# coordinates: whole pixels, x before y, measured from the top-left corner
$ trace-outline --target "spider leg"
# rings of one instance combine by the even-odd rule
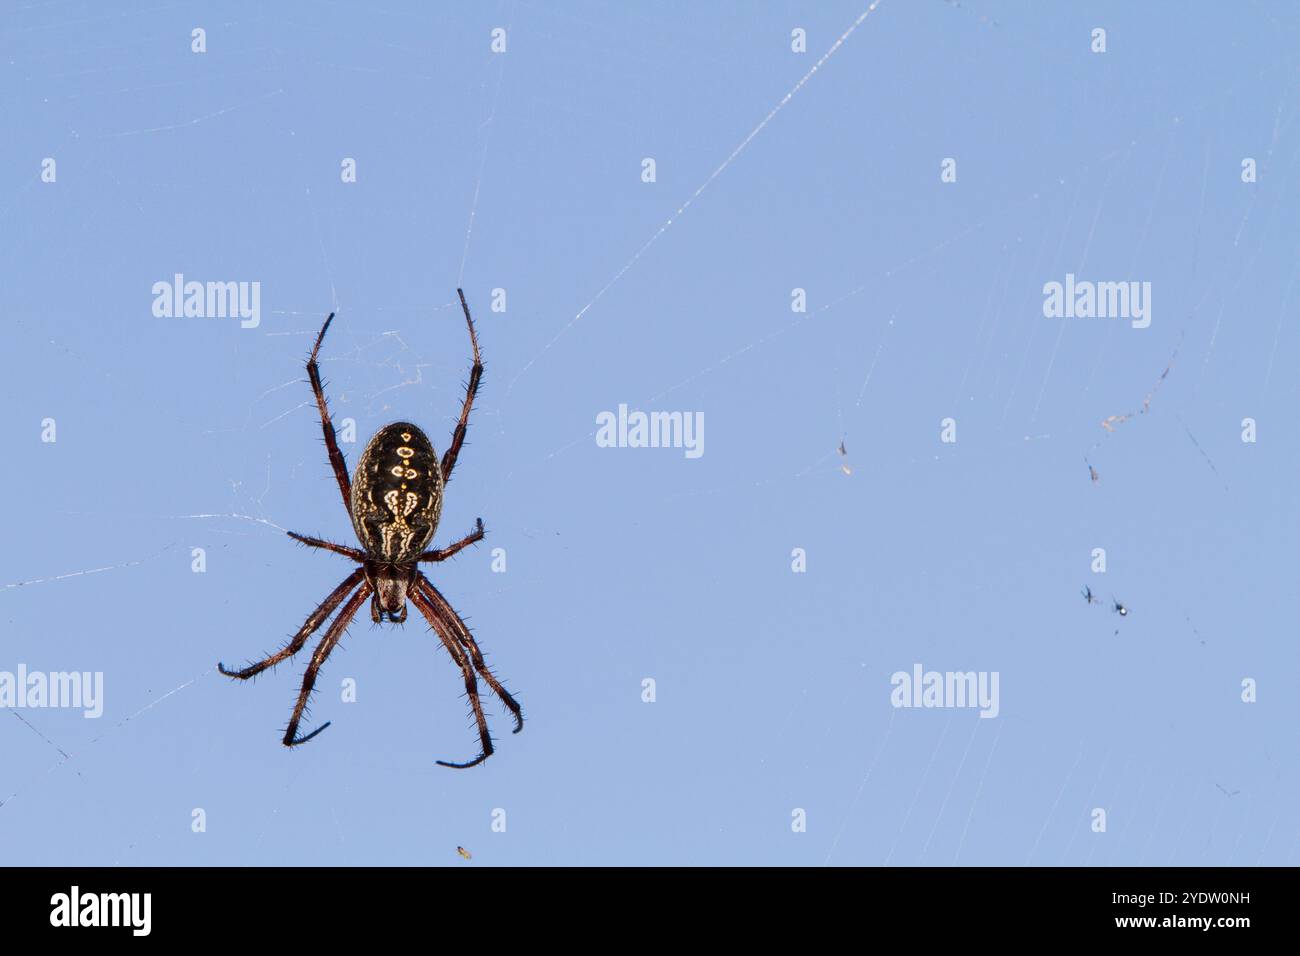
[[[420,574],[416,583],[417,591],[421,592],[437,615],[466,651],[475,669],[511,712],[515,722],[513,733],[520,733],[524,722],[520,705],[491,672],[486,665],[480,650],[468,627],[445,598],[424,575]]]
[[[450,444],[441,461],[441,469],[444,482],[449,481],[464,439],[470,414],[483,373],[483,365],[472,318],[463,291],[458,289],[458,293],[469,331],[473,355],[473,363],[466,387],[466,394],[461,414]]]
[[[445,622],[441,619],[418,587],[408,592],[408,596],[439,636],[455,663],[461,668],[467,692],[478,728],[481,744],[481,753],[471,761],[461,763],[438,760],[439,765],[457,769],[466,769],[482,763],[495,752],[481,704],[474,674],[466,657],[451,634]]]
[[[449,559],[463,549],[481,540],[485,535],[482,519],[478,518],[476,522],[476,529],[464,538],[444,549],[433,550],[424,552],[416,560],[423,562],[439,562]]]
[[[326,332],[335,314],[330,313],[321,329],[307,364],[307,369],[320,415],[324,437],[331,465],[341,492],[345,509],[351,509],[351,494],[350,481],[345,460],[337,444],[335,430],[332,424],[317,364],[317,357]]]
[[[345,556],[359,562],[364,562],[367,558],[364,552],[357,549],[338,544],[314,537],[301,535],[290,531],[288,535],[298,541],[311,547],[328,550]]]
[[[257,663],[235,671],[227,670],[222,662],[218,664],[218,669],[223,675],[242,680],[246,680],[294,655],[301,650],[309,636],[314,633],[364,577],[365,573],[363,568],[358,568],[341,583],[311,614],[287,646],[280,651]]]
[[[317,678],[317,673],[337,644],[363,602],[369,597],[371,586],[366,581],[348,601],[330,626],[314,653],[305,673],[301,690],[283,740],[284,745],[291,747],[307,742],[329,726],[327,722],[305,736],[297,737],[297,729]]]

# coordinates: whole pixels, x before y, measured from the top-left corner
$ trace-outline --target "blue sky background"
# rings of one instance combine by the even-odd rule
[[[0,315],[6,545],[0,556],[0,669],[103,671],[105,715],[32,709],[0,715],[0,858],[14,864],[1291,864],[1300,838],[1297,762],[1296,416],[1300,13],[1289,3],[1163,5],[884,1],[746,144],[746,139],[867,7],[859,4],[385,3],[7,3],[0,24]],[[433,764],[478,753],[458,672],[420,618],[374,628],[364,612],[323,672],[313,712],[332,728],[294,752],[279,745],[307,656],[243,686],[213,672],[277,648],[350,568],[345,559],[296,547],[277,527],[351,541],[301,367],[323,315],[338,310],[322,359],[334,416],[358,423],[349,463],[378,426],[410,418],[445,449],[470,357],[454,294],[461,282],[476,312],[488,372],[437,537],[449,543],[485,518],[489,540],[433,574],[527,711],[521,736],[491,704],[498,754],[469,773]],[[1152,282],[1152,324],[1043,318],[1042,285],[1065,276]],[[891,708],[889,675],[913,667],[1000,672],[1001,714]],[[705,454],[595,447],[595,415],[618,405],[705,413]],[[261,282],[263,321],[153,318],[151,284],[179,272],[193,279]],[[506,54],[489,52],[492,28],[508,28]],[[1089,572],[1094,547],[1107,548],[1107,574]],[[1089,52],[1092,28],[1107,29],[1107,53]],[[358,183],[340,182],[342,158],[357,159]],[[1106,432],[1101,420],[1142,408],[1150,409]],[[957,419],[957,443],[939,443],[944,417]],[[193,27],[207,29],[207,53],[189,51]],[[943,158],[957,159],[957,183],[939,182]],[[1107,809],[1107,833],[1090,831],[1092,807]],[[808,53],[790,52],[793,28],[807,29]],[[1257,159],[1258,183],[1241,182],[1242,158]],[[807,573],[791,573],[791,549],[807,549]],[[44,157],[57,159],[57,183],[39,181]],[[1240,701],[1242,679],[1258,681],[1258,702]],[[808,312],[791,312],[793,288],[807,289]],[[656,159],[658,182],[641,182],[642,158]],[[207,573],[191,572],[193,547],[206,548]],[[1258,442],[1240,440],[1244,417],[1258,421]],[[42,419],[57,420],[57,443],[41,442]],[[507,572],[492,573],[492,547],[506,549]],[[358,702],[340,702],[343,679],[357,681]]]

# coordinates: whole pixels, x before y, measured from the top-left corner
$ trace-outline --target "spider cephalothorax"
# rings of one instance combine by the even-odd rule
[[[334,314],[327,317],[306,365],[320,415],[331,465],[362,550],[290,532],[290,536],[305,544],[344,555],[360,565],[318,606],[284,650],[235,672],[218,665],[221,674],[247,680],[299,652],[310,636],[343,604],[312,656],[283,742],[289,747],[304,743],[329,726],[328,722],[305,736],[296,733],[319,670],[366,599],[370,597],[372,621],[405,622],[409,600],[428,621],[462,672],[483,747],[478,757],[466,763],[437,762],[447,767],[470,767],[482,762],[494,751],[479,697],[475,675],[481,676],[514,715],[516,734],[524,723],[520,707],[489,670],[470,631],[445,598],[418,568],[419,562],[441,562],[485,537],[481,518],[469,535],[445,549],[427,551],[440,519],[444,490],[461,448],[483,368],[474,327],[463,292],[458,292],[471,337],[473,363],[461,415],[447,451],[440,460],[430,440],[419,427],[403,421],[382,427],[368,443],[351,481],[331,422],[317,364],[319,350]]]
[[[367,562],[365,566],[366,577],[374,592],[371,602],[371,618],[376,623],[381,623],[386,615],[391,623],[404,623],[407,616],[408,593],[416,581],[417,572],[413,567],[376,562]]]

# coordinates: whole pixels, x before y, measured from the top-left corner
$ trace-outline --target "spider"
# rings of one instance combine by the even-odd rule
[[[297,654],[312,634],[342,605],[311,657],[283,742],[288,748],[307,742],[329,727],[329,722],[300,737],[298,730],[319,671],[366,599],[370,597],[372,621],[405,622],[408,599],[424,616],[460,668],[479,733],[481,750],[475,759],[460,763],[437,760],[442,767],[469,768],[484,762],[494,750],[478,692],[476,672],[509,709],[515,721],[514,734],[523,729],[521,708],[487,667],[471,631],[441,593],[418,568],[420,562],[443,562],[486,535],[481,517],[472,532],[447,548],[427,550],[440,518],[444,488],[454,468],[483,371],[475,329],[463,291],[457,290],[470,334],[473,361],[462,410],[447,451],[440,460],[423,430],[407,421],[383,426],[365,446],[352,481],[337,443],[316,360],[334,313],[326,318],[306,366],[319,412],[330,464],[362,550],[288,531],[296,541],[348,557],[360,565],[323,600],[284,648],[261,661],[233,671],[218,663],[220,674],[245,681]]]

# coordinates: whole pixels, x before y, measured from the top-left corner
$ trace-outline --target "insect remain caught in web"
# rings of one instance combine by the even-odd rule
[[[324,599],[285,648],[261,661],[233,671],[218,663],[220,673],[241,680],[249,679],[297,654],[312,634],[342,605],[311,657],[283,742],[289,748],[309,741],[329,726],[329,722],[302,736],[297,733],[320,669],[367,598],[374,623],[406,621],[408,600],[425,617],[461,670],[480,736],[481,750],[477,757],[464,763],[437,761],[442,766],[465,769],[482,763],[494,750],[478,691],[476,673],[511,711],[517,734],[523,727],[522,709],[487,667],[471,631],[441,593],[418,568],[420,562],[442,562],[485,537],[481,517],[472,532],[447,548],[428,550],[440,518],[445,485],[449,481],[465,437],[468,419],[484,372],[475,329],[463,291],[457,289],[472,343],[473,362],[461,414],[447,450],[440,460],[425,433],[413,423],[397,422],[384,426],[369,440],[351,480],[332,425],[316,359],[334,314],[327,316],[306,366],[320,416],[328,457],[361,549],[289,532],[290,536],[308,546],[331,551],[356,561],[359,566]]]

